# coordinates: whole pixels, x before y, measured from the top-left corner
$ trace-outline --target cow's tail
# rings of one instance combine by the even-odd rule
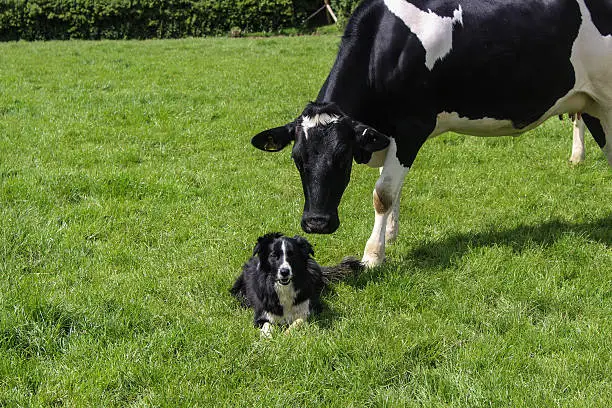
[[[323,281],[326,286],[333,282],[338,282],[351,276],[355,277],[364,269],[364,265],[360,261],[355,258],[351,257],[345,257],[338,265],[334,266],[321,267],[323,277]]]

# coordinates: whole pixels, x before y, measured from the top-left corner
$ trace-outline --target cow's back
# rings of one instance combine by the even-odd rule
[[[427,108],[439,113],[446,112],[470,119],[490,118],[511,121],[516,128],[522,128],[536,121],[575,86],[574,68],[571,61],[572,49],[579,32],[582,20],[579,4],[574,0],[521,0],[517,1],[497,0],[463,2],[459,0],[425,1],[383,0],[381,5],[389,10],[383,18],[374,49],[377,55],[374,59],[376,77],[375,82],[382,93],[381,99],[390,100],[395,106],[403,104],[407,112]],[[404,38],[403,44],[398,44],[397,38]],[[390,20],[391,24],[385,27],[385,20]],[[419,27],[420,22],[428,27]]]

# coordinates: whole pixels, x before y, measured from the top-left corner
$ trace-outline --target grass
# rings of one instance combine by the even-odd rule
[[[476,138],[448,134],[427,143],[410,172],[403,192],[400,235],[396,244],[388,249],[388,263],[335,287],[325,298],[326,311],[294,334],[263,341],[251,324],[251,311],[241,309],[227,292],[259,235],[271,231],[298,233],[303,198],[299,178],[287,152],[266,155],[248,145],[252,134],[295,118],[308,100],[314,98],[336,55],[338,36],[257,39],[193,39],[174,41],[0,43],[0,402],[0,406],[355,406],[533,406],[606,407],[612,403],[612,172],[592,139],[587,140],[587,163],[573,168],[568,163],[571,140],[570,123],[552,120],[521,138]],[[333,236],[310,236],[318,261],[328,265],[348,255],[360,256],[372,226],[371,190],[378,171],[356,165],[340,210],[342,226]]]

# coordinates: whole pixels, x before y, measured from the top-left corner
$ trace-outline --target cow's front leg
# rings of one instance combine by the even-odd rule
[[[385,243],[387,231],[387,223],[391,221],[390,230],[390,236],[397,235],[397,224],[398,218],[396,213],[392,215],[394,211],[399,212],[399,198],[404,179],[409,169],[401,165],[396,155],[397,149],[395,142],[391,141],[380,176],[376,183],[373,193],[373,202],[375,213],[374,227],[371,235],[366,244],[362,261],[367,267],[374,267],[379,265],[384,261],[385,255]]]
[[[398,193],[394,200],[393,205],[388,217],[386,225],[385,236],[385,244],[392,244],[398,236],[399,230],[399,213],[401,193],[401,185]]]

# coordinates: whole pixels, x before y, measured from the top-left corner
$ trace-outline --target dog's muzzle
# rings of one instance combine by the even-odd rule
[[[285,267],[281,267],[278,272],[278,277],[277,282],[278,282],[282,285],[288,285],[291,281],[292,276],[291,269]]]

